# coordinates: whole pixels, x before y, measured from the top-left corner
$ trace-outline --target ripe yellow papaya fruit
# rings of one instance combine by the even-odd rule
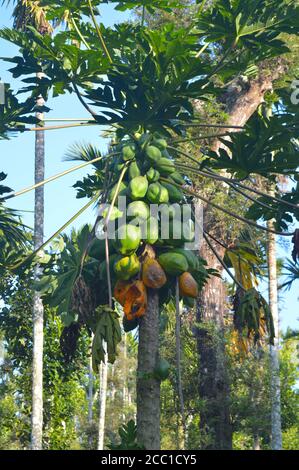
[[[184,297],[186,297],[197,298],[198,294],[198,287],[197,283],[193,277],[189,272],[184,272],[179,278],[179,287],[180,295]]]
[[[164,286],[167,280],[165,273],[161,266],[157,260],[151,258],[147,258],[143,264],[142,269],[142,278],[143,282],[147,287],[155,289],[159,289]]]

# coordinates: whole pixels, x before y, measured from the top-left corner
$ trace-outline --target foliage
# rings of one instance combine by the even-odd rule
[[[109,448],[112,450],[139,450],[143,449],[143,447],[137,444],[137,427],[134,421],[132,420],[125,425],[119,428],[119,434],[121,441],[119,445],[110,444]]]

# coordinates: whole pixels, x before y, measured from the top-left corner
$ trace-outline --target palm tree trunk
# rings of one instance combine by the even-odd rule
[[[268,233],[268,260],[269,282],[269,305],[273,318],[275,330],[275,334],[274,345],[270,345],[270,362],[271,384],[271,444],[272,450],[282,450],[281,410],[280,376],[279,357],[279,325],[278,302],[277,279],[276,254],[276,236],[272,233]],[[268,229],[274,229],[274,221],[270,220],[267,224]]]
[[[105,427],[106,405],[107,386],[108,378],[108,358],[106,353],[105,359],[105,363],[101,363],[100,368],[100,382],[99,405],[99,415],[98,436],[98,450],[103,450],[104,448]]]
[[[148,296],[148,305],[146,315],[141,319],[139,327],[138,357],[137,380],[137,436],[139,444],[143,445],[148,450],[160,450],[160,381],[153,377],[153,372],[159,356],[159,297],[157,292],[149,289]]]
[[[33,352],[32,375],[32,413],[31,446],[32,450],[42,450],[43,413],[43,331],[44,311],[42,301],[38,293],[35,291],[33,301]],[[34,228],[34,244],[36,250],[43,242],[44,234],[44,191],[43,186],[35,190],[35,205]],[[45,166],[45,142],[44,131],[37,131],[35,138],[35,184],[44,180]],[[35,280],[41,275],[41,268],[37,266],[34,273]],[[37,102],[37,106],[44,106],[44,100],[40,96]],[[37,113],[38,119],[43,120],[43,114]],[[41,78],[39,73],[37,78]]]
[[[94,381],[92,363],[92,356],[90,356],[88,364],[88,417],[89,435],[88,439],[89,449],[92,449],[93,436],[92,436],[93,414],[93,398],[94,400],[93,391],[93,385]]]

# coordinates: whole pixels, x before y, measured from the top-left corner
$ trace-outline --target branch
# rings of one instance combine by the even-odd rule
[[[92,20],[94,24],[96,30],[102,45],[104,51],[110,63],[112,63],[112,59],[109,52],[107,48],[103,37],[99,27],[96,20],[93,9],[91,0],[88,0],[89,7],[91,14]]]
[[[84,206],[61,227],[47,240],[32,253],[28,256],[22,261],[21,261],[15,265],[11,266],[8,266],[8,270],[9,269],[13,271],[25,264],[25,263],[34,259],[37,254],[41,251],[53,240],[75,220],[87,209],[97,200],[100,195],[99,191],[88,203]]]
[[[246,224],[253,226],[256,228],[260,229],[269,233],[273,233],[280,236],[293,236],[295,232],[289,233],[291,232],[279,232],[274,230],[270,230],[263,226],[256,223],[251,220],[238,215],[224,208],[200,195],[195,192],[188,189],[172,181],[172,184],[180,189],[182,189],[185,193],[197,198],[217,209],[236,219],[241,221]],[[161,178],[161,181],[168,182],[166,178]]]
[[[85,108],[93,117],[97,116],[97,113],[92,110],[89,106],[83,99],[81,94],[75,82],[73,80],[72,82],[74,89],[75,92],[78,98],[81,103]]]
[[[119,152],[115,152],[117,153],[112,153],[105,156],[98,157],[94,159],[75,166],[58,174],[52,176],[34,185],[28,187],[21,190],[8,195],[4,197],[0,198],[0,202],[2,202],[27,193],[39,187],[43,186],[48,183],[77,170],[101,160],[104,158],[109,158],[116,155],[119,155]]]

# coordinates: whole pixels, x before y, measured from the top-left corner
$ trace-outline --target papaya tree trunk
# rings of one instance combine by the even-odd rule
[[[139,327],[138,357],[137,380],[137,436],[139,444],[144,446],[148,450],[160,450],[160,381],[153,377],[153,372],[159,356],[159,297],[156,291],[148,289],[148,305],[146,315],[141,319]]]
[[[43,304],[38,292],[34,292],[33,299],[33,309],[32,313],[33,321],[33,350],[32,373],[32,404],[31,427],[31,446],[32,450],[42,450],[43,414],[43,333],[44,311]],[[36,250],[43,242],[44,234],[44,191],[43,186],[35,190],[34,232],[34,246]],[[44,131],[37,131],[35,137],[35,184],[44,180],[45,166],[45,142]],[[37,266],[34,273],[35,280],[38,279],[41,273],[41,268]],[[44,100],[40,96],[37,101],[37,106],[44,106]],[[37,118],[43,120],[43,114],[37,113]],[[38,78],[41,78],[42,74],[37,74]]]

